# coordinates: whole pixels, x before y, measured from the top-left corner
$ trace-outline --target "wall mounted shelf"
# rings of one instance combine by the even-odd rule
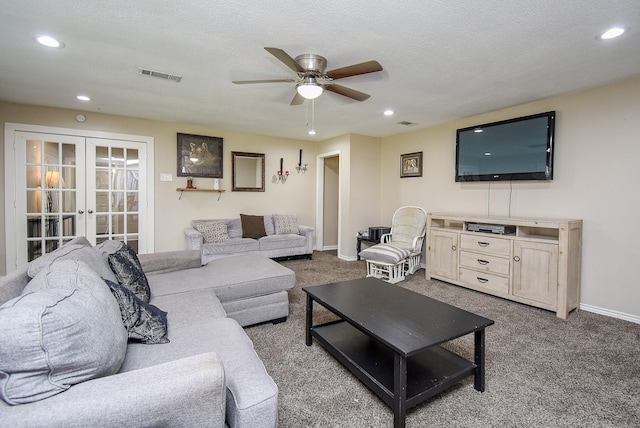
[[[183,192],[209,192],[218,193],[218,200],[220,199],[221,193],[225,192],[225,190],[219,189],[196,188],[195,188],[178,188],[175,190],[180,192],[179,200],[182,198]]]

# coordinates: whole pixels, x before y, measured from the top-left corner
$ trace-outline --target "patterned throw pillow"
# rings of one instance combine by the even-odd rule
[[[275,230],[276,234],[299,234],[299,230],[297,224],[297,215],[285,215],[273,214],[273,218],[275,226]]]
[[[410,251],[388,244],[378,244],[364,250],[359,253],[359,256],[364,259],[369,261],[396,264],[408,257],[410,255]]]
[[[148,303],[150,299],[150,288],[145,274],[134,250],[123,242],[121,248],[114,253],[108,256],[108,261],[111,268],[117,279],[118,283],[131,291],[144,302]]]
[[[118,303],[121,314],[122,322],[127,332],[128,338],[132,340],[148,344],[161,344],[170,342],[167,336],[167,313],[154,306],[139,299],[136,295],[126,288],[109,280],[105,280],[111,291]]]
[[[201,222],[194,224],[194,228],[202,234],[204,238],[204,243],[218,243],[223,242],[229,239],[227,231],[227,224],[226,220],[214,220],[208,221]]]

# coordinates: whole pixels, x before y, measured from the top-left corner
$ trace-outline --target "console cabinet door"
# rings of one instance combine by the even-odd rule
[[[555,309],[557,297],[558,277],[558,245],[535,242],[521,241],[514,241],[513,286],[513,295],[540,303],[551,309]]]
[[[458,261],[459,245],[458,241],[459,233],[431,229],[431,236],[429,237],[430,275],[446,278],[456,281],[458,277]]]

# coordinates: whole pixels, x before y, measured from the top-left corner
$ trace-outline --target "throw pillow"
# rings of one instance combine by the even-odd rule
[[[272,215],[265,215],[264,218],[265,231],[267,235],[272,235],[276,234],[275,229],[274,221]]]
[[[408,257],[410,255],[410,251],[387,244],[378,244],[361,251],[359,254],[361,258],[375,262],[381,262],[385,263],[396,264]]]
[[[204,238],[204,243],[218,243],[223,242],[229,239],[227,228],[227,224],[226,220],[213,220],[211,221],[205,221],[194,224],[194,228],[202,234]]]
[[[127,335],[122,323],[118,305],[102,279],[83,262],[71,260],[55,262],[41,271],[28,285],[23,294],[0,306],[0,395],[5,402],[11,405],[28,403],[47,398],[67,390],[70,386],[86,380],[116,374],[125,358],[127,342]]]
[[[299,234],[299,230],[297,224],[297,215],[284,215],[274,214],[273,217],[275,228],[276,234]]]
[[[111,282],[117,282],[131,291],[142,300],[147,303],[150,301],[150,288],[145,274],[134,250],[125,243],[121,243],[121,248],[114,253],[108,256],[108,261],[111,269],[118,280]]]
[[[103,278],[113,281],[117,281],[107,261],[101,257],[99,253],[94,250],[91,246],[76,244],[68,244],[50,253],[48,253],[34,260],[28,264],[28,272],[29,277],[33,278],[46,267],[50,266],[55,260],[77,260],[82,261],[93,268],[93,270]]]
[[[264,217],[260,216],[240,214],[241,221],[242,225],[242,238],[251,238],[258,239],[266,235],[264,223]]]
[[[128,338],[132,340],[148,344],[161,344],[170,342],[167,336],[167,313],[161,310],[155,306],[144,302],[128,289],[116,283],[107,280],[105,281],[119,305],[123,325],[127,331]]]

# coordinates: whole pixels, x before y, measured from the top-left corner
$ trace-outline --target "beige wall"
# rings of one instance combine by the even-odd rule
[[[455,183],[454,178],[455,150],[455,132],[458,128],[551,110],[557,111],[554,165],[554,180],[550,182],[513,182],[510,215],[516,216],[576,218],[584,220],[581,304],[640,317],[640,246],[635,240],[640,238],[640,193],[638,185],[638,160],[640,156],[640,132],[636,129],[640,116],[640,77],[623,82],[490,113],[406,134],[382,138],[382,217],[389,220],[395,207],[409,204],[422,206],[426,211],[446,211],[481,214],[509,215],[510,183]],[[399,179],[399,154],[415,151],[424,151],[424,173],[422,178]]]
[[[637,164],[640,157],[640,134],[635,128],[640,116],[640,77],[619,83],[468,118],[423,130],[382,138],[348,135],[314,143],[178,124],[88,113],[84,124],[74,122],[77,111],[0,103],[0,123],[13,122],[153,136],[156,142],[155,251],[183,248],[183,230],[192,218],[215,218],[236,216],[241,213],[298,212],[301,223],[316,226],[316,164],[311,160],[324,153],[340,151],[341,258],[355,259],[355,232],[372,224],[389,224],[396,208],[403,205],[418,205],[428,211],[449,211],[479,214],[576,218],[584,219],[581,302],[588,307],[640,318],[640,289],[637,285],[640,274],[640,247],[635,241],[640,235],[640,195],[637,184]],[[514,182],[511,190],[509,183],[454,183],[455,132],[457,128],[539,112],[557,110],[555,165],[553,182]],[[225,145],[225,174],[221,187],[230,190],[230,150],[266,153],[267,187],[264,193],[225,192],[218,202],[210,193],[189,193],[180,202],[175,188],[184,185],[185,178],[176,178],[176,132],[182,132],[223,137]],[[399,154],[424,151],[423,177],[399,179]],[[293,172],[286,184],[273,184],[271,178],[279,166],[279,157],[285,157],[285,168]],[[294,169],[301,147],[311,170],[305,174],[296,174]],[[158,182],[159,173],[174,174],[174,182]],[[197,179],[196,186],[212,187],[211,180]],[[0,244],[0,273],[4,259],[4,238]],[[0,200],[4,201],[4,176],[0,180]],[[4,206],[0,214],[0,225],[4,234]]]
[[[315,177],[314,165],[310,165],[311,170],[305,174],[297,174],[295,170],[299,157],[299,149],[303,147],[305,159],[316,159],[315,146],[306,141],[286,139],[176,123],[164,122],[85,112],[87,119],[83,124],[74,120],[79,111],[0,102],[0,124],[8,122],[149,136],[155,137],[155,194],[150,199],[155,205],[155,251],[179,250],[184,248],[184,230],[192,219],[236,217],[240,214],[297,213],[301,224],[315,225],[315,201],[314,197]],[[226,190],[218,201],[215,193],[185,193],[180,201],[176,188],[186,186],[186,177],[177,177],[177,132],[220,137],[224,138],[224,174],[220,187]],[[231,192],[231,151],[266,153],[266,181],[265,192]],[[291,172],[285,184],[273,183],[273,177],[278,169],[280,157],[284,158],[284,168]],[[0,199],[3,203],[0,213],[0,229],[4,237],[4,169],[0,182]],[[5,239],[0,244],[0,273],[5,273]],[[213,179],[194,178],[197,187],[213,188]],[[159,182],[159,173],[172,173],[173,182]],[[1,150],[0,164],[4,165],[4,150]],[[4,131],[0,138],[4,139]]]

